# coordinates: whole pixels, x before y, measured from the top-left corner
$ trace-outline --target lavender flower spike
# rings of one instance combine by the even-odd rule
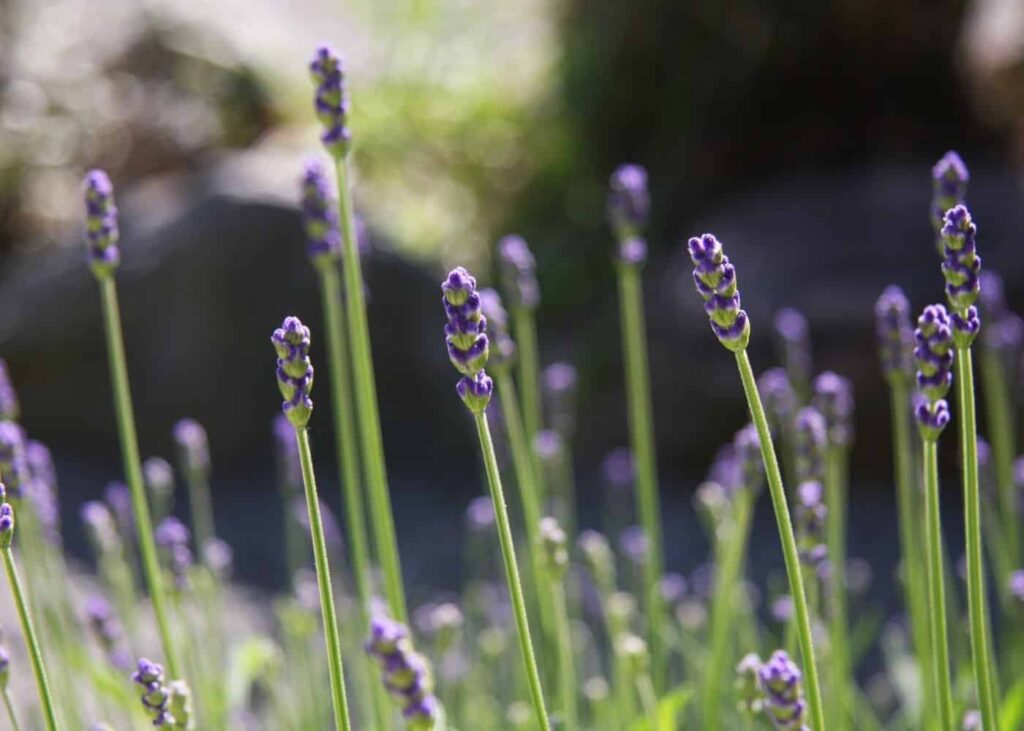
[[[12,496],[18,498],[22,497],[23,489],[27,484],[30,478],[26,452],[24,432],[20,426],[13,422],[3,420],[0,424],[0,471]]]
[[[943,255],[941,235],[946,211],[964,202],[969,176],[968,170],[959,155],[954,151],[949,151],[932,167],[933,194],[931,211],[932,223],[936,233],[937,243],[940,256]]]
[[[281,410],[295,428],[305,428],[312,413],[313,403],[310,397],[314,372],[308,356],[310,344],[310,332],[297,317],[289,316],[283,321],[282,326],[273,332],[271,340],[278,357],[277,364],[277,377],[279,389],[284,399]]]
[[[6,648],[0,643],[0,691],[6,688],[8,684],[10,675],[10,656]]]
[[[13,540],[15,524],[15,518],[13,506],[6,501],[5,495],[2,490],[2,484],[0,484],[0,549],[5,549],[9,548]]]
[[[153,720],[153,725],[158,727],[174,725],[176,721],[168,710],[171,694],[165,683],[163,666],[142,657],[138,662],[137,670],[132,676],[132,680],[142,688],[141,701],[146,712]]]
[[[101,170],[91,170],[84,178],[83,187],[86,210],[86,224],[85,239],[91,266],[97,278],[104,278],[112,275],[120,263],[118,209],[114,200],[113,187],[107,174]]]
[[[514,362],[516,354],[516,347],[509,331],[509,316],[502,303],[499,293],[490,287],[478,290],[481,306],[481,311],[488,324],[491,344],[488,362],[495,370],[506,367]]]
[[[0,358],[0,420],[17,421],[20,415],[20,407],[17,395],[10,378],[6,361]]]
[[[332,265],[341,255],[341,241],[335,204],[330,200],[327,178],[323,167],[318,160],[307,161],[301,182],[302,186],[301,212],[303,225],[307,240],[307,252],[314,265],[318,268]]]
[[[852,383],[847,379],[829,370],[818,376],[814,382],[813,404],[824,417],[829,445],[848,447],[853,439],[853,429],[852,420],[854,401]]]
[[[521,307],[532,311],[540,305],[540,291],[536,276],[536,261],[525,240],[520,236],[514,234],[503,237],[498,243],[497,249],[500,274],[504,289],[513,307]]]
[[[345,84],[344,72],[341,60],[334,50],[327,45],[318,47],[309,68],[316,87],[314,103],[317,116],[324,130],[320,138],[328,152],[337,160],[344,159],[351,145],[351,133],[347,125],[350,104]]]
[[[954,312],[961,313],[976,303],[979,293],[979,275],[981,268],[981,258],[977,255],[976,246],[977,229],[967,208],[962,205],[958,205],[945,212],[941,234],[943,252],[942,271],[946,281],[945,290],[950,307]]]
[[[647,259],[647,245],[641,234],[647,223],[650,207],[650,202],[647,185],[647,173],[642,166],[631,164],[624,164],[615,170],[610,179],[610,191],[608,201],[608,215],[619,243],[618,257],[620,262],[627,265],[642,265]]]
[[[438,703],[432,692],[432,683],[426,659],[414,652],[405,626],[386,617],[378,616],[372,620],[366,650],[381,666],[385,687],[401,703],[403,716],[409,729],[417,731],[430,731],[434,728],[439,715]]]
[[[483,370],[489,356],[489,343],[486,333],[487,320],[481,313],[481,299],[476,290],[476,280],[466,269],[459,267],[452,270],[442,285],[443,303],[448,320],[445,330],[446,340],[450,361],[463,376],[457,386],[457,392],[469,409],[475,413],[482,413],[487,408],[493,389],[493,383]]]
[[[935,440],[950,420],[948,405],[944,399],[952,382],[953,348],[953,335],[948,314],[942,305],[927,306],[919,319],[915,337],[916,345],[914,353],[917,366],[917,383],[922,399],[916,406],[915,413],[923,439]]]
[[[880,361],[884,375],[889,382],[902,379],[910,379],[913,368],[913,331],[910,321],[910,305],[902,289],[892,284],[883,291],[875,305],[876,327]]]
[[[819,411],[813,407],[806,407],[797,414],[795,421],[795,451],[796,463],[795,468],[797,480],[801,482],[810,481],[822,481],[824,474],[824,451],[828,438],[827,425],[825,419]]]
[[[693,273],[696,289],[705,302],[704,308],[710,319],[712,329],[722,344],[731,351],[738,352],[745,350],[749,341],[750,327],[746,311],[742,311],[735,270],[718,241],[711,233],[692,238],[688,242],[689,253],[695,267]]]
[[[765,709],[776,729],[783,731],[803,731],[806,706],[802,692],[801,683],[802,675],[800,670],[784,650],[777,650],[766,663],[762,665],[758,672],[759,684],[765,695]]]
[[[806,318],[799,310],[791,307],[784,307],[775,314],[773,324],[779,342],[784,364],[791,381],[804,399],[808,397],[807,391],[813,371],[810,338],[810,328]]]
[[[179,461],[183,471],[190,475],[205,479],[209,476],[210,468],[210,456],[207,432],[197,420],[190,418],[184,418],[175,423],[172,430],[172,435],[179,451]]]

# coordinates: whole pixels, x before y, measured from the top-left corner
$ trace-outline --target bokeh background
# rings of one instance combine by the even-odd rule
[[[469,420],[457,398],[442,339],[438,283],[445,269],[462,263],[493,282],[492,245],[505,232],[523,233],[538,259],[543,304],[539,312],[543,361],[571,361],[579,371],[575,465],[584,523],[599,525],[600,461],[627,440],[611,235],[604,214],[606,179],[620,161],[647,166],[654,204],[645,281],[659,457],[670,567],[688,571],[701,561],[706,547],[689,502],[716,451],[745,421],[742,393],[730,358],[713,340],[694,294],[681,241],[706,229],[719,235],[736,264],[753,325],[752,358],[759,371],[775,364],[771,320],[781,306],[797,306],[810,320],[816,365],[851,377],[857,397],[851,548],[885,572],[896,552],[886,393],[876,364],[871,306],[885,284],[902,283],[916,308],[942,297],[929,219],[930,166],[949,147],[959,150],[972,170],[970,201],[986,266],[1003,273],[1011,306],[1024,298],[1021,175],[1024,164],[1024,5],[1017,0],[789,0],[635,0],[624,2],[573,0],[257,0],[0,0],[0,349],[22,398],[25,428],[56,452],[67,544],[81,549],[77,508],[120,474],[96,287],[81,251],[79,179],[90,166],[106,167],[117,185],[123,218],[122,308],[143,453],[173,457],[169,429],[178,417],[195,416],[209,428],[213,452],[215,505],[221,532],[235,548],[239,578],[274,589],[284,583],[269,423],[278,406],[268,334],[285,314],[298,314],[314,329],[314,362],[324,363],[315,277],[306,259],[296,204],[302,161],[319,152],[306,65],[316,43],[329,40],[346,58],[353,101],[357,207],[365,227],[370,315],[389,471],[405,568],[414,593],[456,585],[462,511],[483,488]],[[324,498],[338,508],[325,382],[312,429]],[[946,492],[956,531],[955,449],[949,446]],[[773,526],[763,520],[753,539],[771,546]]]

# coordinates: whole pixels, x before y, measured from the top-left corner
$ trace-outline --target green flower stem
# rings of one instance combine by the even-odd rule
[[[704,688],[703,728],[710,729],[720,728],[720,713],[722,709],[722,681],[727,668],[734,662],[734,655],[730,650],[730,639],[736,637],[737,584],[743,569],[744,558],[749,537],[755,496],[749,487],[744,486],[735,497],[734,512],[729,530],[719,543],[718,556],[719,578],[715,581],[711,607],[710,642]]]
[[[133,408],[129,383],[115,279],[112,275],[99,278],[109,363],[125,477],[129,487],[144,575],[150,595],[161,639],[164,658],[170,677],[180,679],[177,651],[168,619],[165,590],[154,538],[152,521],[143,480]]]
[[[198,558],[203,559],[203,551],[207,545],[215,536],[214,516],[208,481],[200,475],[187,475],[186,477],[191,515],[194,529],[195,544]]]
[[[999,729],[996,698],[989,652],[991,632],[987,615],[984,583],[977,456],[977,438],[972,361],[970,348],[957,348],[956,375],[960,421],[961,452],[963,457],[964,506],[968,581],[968,605],[973,666],[978,697],[984,728]]]
[[[535,482],[541,504],[547,496],[544,468],[535,449],[535,439],[542,426],[539,378],[539,351],[534,312],[524,307],[516,306],[511,308],[516,345],[518,352],[517,365],[520,382],[521,413],[535,477]]]
[[[649,554],[644,566],[644,586],[648,641],[651,650],[652,674],[656,690],[664,686],[666,666],[665,651],[661,636],[665,623],[665,610],[660,591],[660,585],[664,563],[653,422],[644,312],[639,266],[620,264],[618,268],[618,281],[620,300],[623,356],[625,365],[631,439],[631,447],[636,467],[636,490],[637,510],[644,530],[648,538]]]
[[[1009,555],[1011,571],[1022,559],[1018,521],[1018,514],[1013,469],[1015,456],[1016,430],[1011,408],[1014,400],[1008,386],[1005,370],[998,354],[989,348],[984,348],[981,357],[981,368],[986,411],[998,492],[999,511],[1002,517],[1002,532]],[[1006,584],[1006,574],[999,574],[1000,584]]]
[[[950,677],[950,666],[942,547],[941,524],[938,489],[937,441],[925,439],[923,443],[923,458],[926,512],[925,532],[928,551],[928,584],[930,599],[929,624],[931,633],[933,681],[939,702],[938,713],[943,731],[951,731],[955,728],[953,716],[953,701]]]
[[[636,678],[636,686],[647,721],[647,727],[653,731],[662,731],[661,725],[659,720],[657,694],[650,674],[646,672],[640,672]]]
[[[10,697],[9,688],[5,685],[0,692],[3,698],[5,708],[12,727],[12,731],[21,731],[21,729]]]
[[[923,540],[919,519],[918,497],[913,452],[913,442],[908,381],[894,380],[890,389],[895,475],[899,529],[902,547],[905,599],[908,610],[912,640],[916,650],[921,671],[924,703],[922,721],[929,721],[934,717],[937,706],[935,684],[927,680],[935,675],[932,666],[932,648],[929,627],[927,572],[927,563],[921,551]]]
[[[389,607],[395,620],[408,625],[408,614],[385,463],[365,299],[364,284],[356,238],[351,192],[349,187],[347,165],[344,159],[336,159],[336,168],[341,230],[343,241],[343,270],[348,301],[346,309],[350,350],[355,380],[356,402],[363,459],[370,498],[370,514]]]
[[[798,550],[788,509],[788,505],[770,432],[752,368],[746,350],[735,352],[736,361],[754,424],[759,436],[763,460],[779,532],[795,612],[799,643],[801,651],[810,715],[811,728],[815,731],[824,731],[825,721],[818,673],[814,653],[810,615],[807,604]]]
[[[349,713],[344,684],[344,675],[339,634],[329,567],[327,550],[320,510],[308,434],[305,428],[295,428],[301,464],[314,558],[322,610],[336,728],[340,731],[351,731]]]
[[[360,606],[364,635],[369,627],[369,604],[372,593],[370,578],[369,555],[365,510],[359,476],[358,449],[352,410],[351,377],[344,348],[345,331],[340,280],[337,270],[331,265],[320,270],[322,302],[327,332],[328,356],[339,478],[345,509],[346,526],[349,536],[352,569]]]
[[[54,705],[50,690],[42,652],[27,603],[25,593],[17,569],[11,548],[7,546],[0,551],[5,570],[14,600],[25,641],[28,648],[32,667],[48,731],[57,731],[58,725]]]
[[[831,704],[835,710],[832,720],[835,727],[841,731],[849,729],[852,706],[849,694],[853,679],[849,656],[845,569],[846,557],[846,522],[848,451],[846,447],[839,445],[829,445],[826,456],[826,504],[828,508],[825,527],[827,551],[832,572],[828,585],[828,604],[830,611],[829,633],[832,658],[833,683]]]
[[[541,515],[540,499],[534,477],[535,474],[520,412],[514,382],[510,373],[500,368],[494,374],[503,413],[519,489],[533,582],[537,613],[540,622],[541,636],[545,641],[541,643],[541,657],[547,657],[551,651],[545,652],[545,646],[555,634],[552,600],[543,589],[547,581],[547,573],[539,530]]]
[[[530,633],[529,624],[516,559],[513,539],[497,461],[486,415],[482,412],[474,415],[495,514],[509,591],[512,602],[525,671],[538,726],[545,731],[551,731]]]
[[[549,584],[554,611],[558,650],[558,667],[560,699],[562,714],[562,728],[566,731],[578,731],[577,684],[570,617],[563,578],[553,574]]]

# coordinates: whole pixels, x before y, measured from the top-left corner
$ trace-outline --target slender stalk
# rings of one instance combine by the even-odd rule
[[[194,474],[186,474],[186,481],[188,490],[190,510],[194,529],[194,539],[197,555],[201,560],[204,556],[203,551],[208,544],[215,536],[215,529],[212,504],[209,485],[205,477]]]
[[[336,727],[340,731],[351,731],[349,712],[345,692],[343,666],[326,543],[321,516],[308,434],[305,428],[295,428],[299,452],[309,519],[315,567],[317,576],[325,634],[330,680]]]
[[[840,445],[829,445],[826,456],[826,503],[828,510],[826,517],[826,542],[831,571],[828,587],[828,604],[831,613],[829,627],[833,680],[832,696],[835,713],[832,720],[836,727],[842,731],[849,728],[852,706],[849,694],[853,680],[847,643],[849,630],[847,616],[845,567],[846,557],[846,513],[847,491],[846,487],[847,447]]]
[[[745,349],[734,353],[753,421],[758,434],[768,483],[779,532],[797,623],[798,636],[803,662],[811,725],[813,731],[824,731],[825,721],[818,672],[814,655],[811,624],[802,575],[799,554],[788,509],[787,500],[769,428],[748,355]]]
[[[932,667],[932,653],[927,604],[927,563],[921,552],[922,541],[918,509],[917,482],[915,478],[909,390],[906,382],[897,380],[892,383],[890,391],[898,517],[903,563],[905,600],[908,608],[911,635],[921,669],[924,704],[921,721],[929,721],[934,715],[937,706],[934,683],[928,681],[934,674]]]
[[[351,193],[349,186],[347,165],[344,159],[336,159],[336,168],[341,231],[343,240],[343,271],[347,296],[346,312],[351,356],[355,380],[355,393],[362,454],[370,498],[370,513],[375,541],[384,581],[385,594],[393,617],[402,624],[408,624],[408,614],[386,470],[365,300],[364,283],[356,238]]]
[[[115,279],[110,275],[99,279],[111,379],[114,396],[123,466],[131,497],[138,543],[143,563],[143,572],[151,598],[161,640],[164,658],[170,677],[180,679],[177,651],[169,625],[165,591],[154,538],[152,521],[143,480],[133,408],[129,383]]]
[[[647,673],[643,671],[636,679],[636,686],[647,721],[647,727],[653,731],[662,731],[659,722],[657,696],[651,676]]]
[[[510,374],[504,369],[498,369],[494,374],[503,412],[518,485],[528,545],[528,550],[542,639],[551,638],[555,632],[550,596],[542,590],[548,580],[539,531],[541,516],[540,501],[534,476],[534,471],[516,396],[515,385]]]
[[[938,488],[937,441],[925,439],[923,443],[923,457],[926,512],[925,532],[928,550],[928,583],[931,606],[929,613],[929,622],[933,655],[933,680],[939,701],[939,717],[943,731],[953,731],[954,727],[946,608],[941,541],[941,525]]]
[[[652,674],[656,689],[662,688],[665,680],[666,659],[661,634],[665,621],[665,610],[660,591],[660,584],[664,564],[660,509],[656,468],[654,427],[653,423],[644,313],[639,266],[620,264],[618,269],[623,355],[625,366],[632,450],[636,466],[636,490],[637,510],[644,530],[648,538],[649,554],[644,566],[644,586],[648,639],[651,650]]]
[[[10,697],[9,688],[5,685],[0,692],[3,698],[6,711],[12,727],[12,731],[21,731],[21,729]]]
[[[539,351],[534,312],[525,307],[515,306],[511,311],[515,333],[515,339],[518,352],[517,363],[520,385],[521,412],[539,497],[542,504],[547,495],[545,476],[543,467],[535,448],[535,441],[538,433],[542,428],[539,377]]]
[[[538,669],[531,639],[528,619],[516,559],[513,539],[497,461],[486,415],[482,412],[474,415],[496,519],[508,586],[514,613],[523,661],[538,726],[544,731],[552,731],[545,704]]]
[[[17,569],[11,548],[8,546],[0,550],[4,567],[12,593],[24,637],[29,653],[32,667],[48,731],[56,731],[58,727],[55,710],[44,663],[43,655],[28,607],[24,590]]]
[[[577,731],[578,725],[577,686],[570,619],[563,578],[553,574],[549,584],[555,617],[558,651],[558,667],[560,700],[563,717],[561,727],[567,731]]]
[[[322,301],[327,332],[328,359],[336,443],[339,479],[345,510],[346,524],[349,536],[352,569],[361,610],[364,632],[369,626],[369,604],[372,593],[370,579],[369,554],[364,503],[359,477],[358,450],[352,407],[351,378],[344,348],[345,329],[340,281],[337,270],[329,265],[320,271]]]
[[[710,649],[704,689],[703,728],[712,729],[720,728],[720,713],[722,709],[721,683],[726,669],[732,661],[733,655],[730,651],[730,638],[734,638],[736,633],[735,612],[737,607],[736,594],[737,583],[741,573],[749,535],[754,502],[754,496],[749,488],[743,487],[735,498],[735,511],[730,529],[718,551],[721,555],[719,578],[715,581],[711,607]]]
[[[998,354],[989,348],[982,350],[981,364],[986,412],[998,493],[998,504],[1002,519],[1002,533],[1011,557],[1011,569],[1022,560],[1018,521],[1018,510],[1013,471],[1013,464],[1015,457],[1016,431],[1012,410],[1014,400],[1008,386],[1005,370]],[[999,578],[1001,584],[1006,584],[1007,574],[1000,573]]]
[[[968,577],[968,606],[973,666],[979,704],[984,728],[998,730],[998,714],[989,651],[991,634],[987,612],[984,583],[977,456],[977,438],[972,361],[970,348],[957,348],[956,361],[956,379],[958,387],[958,403],[961,415],[960,424],[961,451],[963,459],[965,529]]]

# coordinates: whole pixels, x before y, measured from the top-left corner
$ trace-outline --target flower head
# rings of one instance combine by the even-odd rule
[[[336,159],[343,159],[351,146],[351,133],[347,125],[350,102],[347,93],[342,63],[335,51],[326,45],[318,46],[310,66],[311,77],[316,86],[314,102],[316,113],[324,130],[320,138],[328,152]]]
[[[314,371],[308,356],[310,344],[310,332],[297,317],[289,316],[283,321],[282,326],[274,331],[271,337],[271,341],[277,354],[277,378],[279,389],[283,398],[282,411],[294,428],[306,428],[314,405],[309,395],[312,388]]]
[[[946,281],[945,290],[950,307],[954,312],[962,313],[975,303],[978,297],[980,288],[979,275],[981,268],[981,259],[976,252],[976,237],[977,229],[967,208],[962,205],[957,205],[946,212],[940,238],[943,245],[943,259],[941,268]]]
[[[168,513],[173,506],[175,485],[173,468],[166,460],[157,456],[146,458],[142,465],[145,486],[152,497],[152,501],[159,516]]]
[[[601,465],[601,473],[604,481],[608,487],[614,490],[624,491],[629,489],[633,482],[635,474],[634,464],[631,451],[626,447],[618,447],[609,452],[603,459]]]
[[[341,242],[335,205],[330,199],[328,183],[324,168],[318,160],[307,161],[301,181],[302,189],[301,209],[302,221],[307,240],[307,250],[310,258],[317,267],[328,266],[341,256]]]
[[[773,323],[783,361],[791,382],[805,398],[813,370],[810,339],[810,327],[804,315],[799,311],[789,306],[779,310],[775,315]]]
[[[11,495],[15,498],[20,498],[26,485],[30,478],[29,468],[26,451],[24,430],[17,424],[10,421],[0,421],[0,472]]]
[[[432,681],[427,660],[414,651],[405,626],[386,617],[378,616],[371,619],[370,636],[365,649],[378,663],[381,669],[385,687],[401,705],[403,716],[410,728],[426,731],[434,728],[439,712],[437,701],[433,694]]]
[[[824,450],[828,440],[827,427],[826,421],[820,412],[813,407],[805,407],[798,412],[794,425],[794,434],[796,463],[795,469],[798,482],[811,481],[820,481],[824,474]]]
[[[798,403],[796,394],[785,368],[775,367],[764,372],[759,378],[757,383],[770,424],[773,434],[777,436],[789,430],[796,413]]]
[[[484,413],[493,391],[493,383],[483,370],[489,355],[489,341],[486,333],[487,321],[481,310],[481,298],[476,289],[476,280],[466,269],[459,267],[452,270],[442,284],[443,304],[448,321],[445,327],[446,340],[450,361],[463,376],[457,385],[457,392],[470,410],[475,413]]]
[[[616,169],[611,176],[609,185],[608,210],[609,218],[617,236],[622,240],[628,240],[640,233],[647,225],[650,208],[647,172],[643,167],[635,164],[623,164]]]
[[[171,726],[177,721],[168,710],[171,693],[165,683],[163,666],[142,657],[138,662],[137,670],[132,674],[132,680],[142,688],[141,701],[145,711],[153,720],[153,726]]]
[[[497,251],[500,277],[508,300],[512,306],[533,310],[540,305],[540,290],[536,275],[536,261],[525,240],[520,235],[506,235],[498,242]]]
[[[758,433],[753,424],[748,424],[735,433],[733,441],[734,454],[739,468],[742,485],[745,489],[753,490],[760,486],[764,472],[763,461],[761,453],[761,445]]]
[[[191,478],[207,479],[209,475],[210,465],[210,454],[207,434],[205,429],[196,419],[184,418],[176,422],[172,430],[172,434],[179,453],[179,461],[182,471]]]
[[[487,323],[490,342],[490,347],[488,363],[496,370],[512,364],[516,356],[516,347],[509,330],[509,319],[508,314],[503,305],[499,293],[494,289],[488,288],[478,290],[481,312]]]
[[[1008,580],[1010,592],[1017,601],[1024,604],[1024,569],[1014,571]]]
[[[903,291],[897,286],[891,285],[883,291],[875,305],[876,329],[880,359],[883,373],[890,382],[899,379],[910,379],[913,368],[913,331],[910,321],[910,305]]]
[[[819,567],[826,557],[826,548],[824,544],[824,526],[827,514],[822,483],[814,480],[807,480],[797,486],[797,498],[795,508],[795,531],[797,535],[800,556],[807,565]]]
[[[12,505],[4,500],[0,505],[0,549],[8,548],[12,544],[15,525],[15,520],[14,509]]]
[[[815,379],[813,402],[814,406],[824,417],[829,445],[849,446],[853,438],[852,418],[854,405],[853,388],[849,379],[827,370]]]
[[[944,399],[952,382],[952,367],[954,357],[952,351],[954,337],[949,316],[942,305],[932,305],[925,308],[918,320],[918,327],[915,333],[916,348],[914,352],[917,369],[917,382],[920,399],[915,408],[915,413],[922,436],[928,439],[936,439],[949,421],[948,406]]]
[[[17,395],[10,377],[6,362],[0,357],[0,420],[17,421],[20,415],[20,407]]]
[[[710,233],[698,237],[691,238],[688,243],[689,254],[694,265],[693,276],[697,291],[704,301],[704,308],[710,319],[712,329],[722,344],[732,352],[744,351],[749,341],[750,327],[746,312],[742,310],[735,269],[723,251],[720,242]]]
[[[806,708],[801,685],[802,675],[800,670],[784,650],[777,650],[766,663],[762,664],[758,672],[758,680],[765,697],[765,708],[776,729],[787,731],[799,731],[804,728],[803,722]]]
[[[190,546],[191,537],[189,529],[176,517],[171,516],[164,519],[156,528],[154,535],[157,546],[162,550],[176,582],[180,588],[187,585],[187,573],[193,562],[193,556]]]
[[[0,643],[0,691],[6,688],[8,684],[10,675],[10,656],[6,648]]]
[[[92,270],[98,278],[111,276],[120,263],[119,240],[118,209],[115,203],[111,181],[105,172],[99,169],[88,172],[83,181],[83,191],[86,210],[85,225],[85,241]]]
[[[940,257],[942,254],[941,233],[943,226],[943,217],[948,210],[964,202],[969,176],[968,170],[959,155],[954,151],[949,151],[932,167],[933,195],[931,209],[931,215],[932,223],[936,233]]]

